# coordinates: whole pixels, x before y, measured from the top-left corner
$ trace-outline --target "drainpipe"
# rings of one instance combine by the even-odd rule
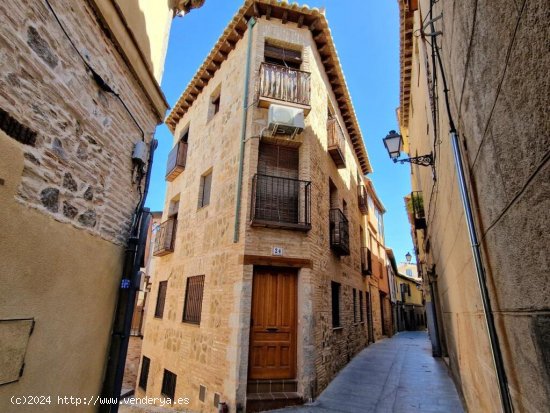
[[[249,86],[251,59],[252,35],[252,29],[257,21],[252,16],[248,21],[247,25],[248,27],[248,39],[246,57],[246,64],[244,84],[243,109],[240,144],[240,152],[238,173],[237,190],[236,200],[235,219],[233,243],[237,243],[239,239],[240,216],[241,210],[242,184],[244,156],[247,125],[248,103]]]
[[[485,319],[490,341],[490,345],[496,372],[501,400],[504,413],[513,413],[513,407],[507,381],[503,358],[496,329],[489,293],[486,281],[486,275],[482,260],[479,241],[473,217],[470,197],[467,189],[467,185],[463,167],[463,163],[461,151],[456,131],[451,130],[451,136],[458,181],[463,204],[470,241],[475,263],[477,277],[484,311]]]
[[[127,353],[136,293],[139,288],[139,273],[142,257],[144,253],[151,215],[148,208],[143,208],[147,196],[155,150],[158,143],[154,138],[150,145],[149,156],[143,194],[134,216],[129,240],[126,249],[114,321],[111,336],[111,341],[101,397],[110,399],[110,403],[102,404],[98,410],[103,413],[116,413],[118,410]]]

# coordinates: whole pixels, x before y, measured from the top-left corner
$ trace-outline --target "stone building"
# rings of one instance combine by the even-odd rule
[[[39,407],[44,411],[75,411],[75,406],[58,404],[57,396],[89,397],[100,393],[104,377],[116,302],[122,273],[124,252],[132,217],[142,194],[149,147],[155,128],[163,119],[167,105],[159,86],[170,25],[175,11],[166,2],[102,0],[75,1],[63,0],[21,1],[8,0],[0,2],[0,203],[4,209],[0,219],[0,256],[2,263],[0,298],[0,411],[13,411],[12,396],[51,395],[50,403]],[[140,163],[132,160],[134,147],[138,141],[141,146]],[[78,411],[96,411],[95,407],[79,406]]]
[[[315,397],[356,353],[367,345],[369,327],[367,311],[371,283],[374,300],[370,307],[380,308],[378,282],[382,279],[384,254],[382,217],[383,209],[366,174],[372,171],[326,18],[319,10],[271,0],[247,0],[235,15],[165,121],[174,135],[174,147],[167,162],[167,190],[163,220],[155,242],[155,276],[145,332],[142,360],[136,395],[188,399],[183,408],[204,411],[217,411],[219,403],[226,403],[231,411],[250,411],[299,403]],[[373,251],[371,268],[367,267],[367,246]],[[377,329],[377,338],[383,333],[381,324]]]
[[[394,279],[397,293],[397,317],[396,319],[398,331],[409,330],[413,330],[425,329],[426,325],[425,317],[424,302],[422,290],[422,284],[420,280],[397,272]]]
[[[412,226],[420,272],[425,284],[428,313],[435,351],[446,357],[468,411],[499,412],[544,412],[550,404],[550,319],[548,313],[550,282],[547,250],[550,243],[548,216],[550,202],[548,140],[549,132],[548,113],[550,90],[548,41],[550,33],[548,2],[533,0],[500,2],[400,0],[401,16],[401,100],[398,117],[405,150],[411,157],[433,154],[434,168],[412,165]]]

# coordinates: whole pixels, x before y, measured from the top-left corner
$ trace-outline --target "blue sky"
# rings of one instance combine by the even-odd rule
[[[410,190],[410,171],[408,165],[392,164],[383,145],[382,140],[390,129],[397,129],[395,110],[399,103],[399,28],[398,5],[396,0],[308,0],[303,2],[311,7],[324,7],[339,55],[374,172],[370,175],[379,196],[387,210],[385,217],[385,228],[386,244],[394,250],[398,262],[403,260],[407,251],[412,251],[412,243],[403,198]],[[173,21],[162,83],[162,88],[169,103],[172,107],[213,46],[236,11],[242,4],[242,0],[207,0],[203,7]],[[155,133],[160,145],[156,152],[147,204],[153,211],[163,209],[166,184],[164,178],[166,160],[172,144],[172,137],[166,126],[160,125]]]

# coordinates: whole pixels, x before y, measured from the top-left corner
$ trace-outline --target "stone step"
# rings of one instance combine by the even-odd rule
[[[266,393],[272,393],[285,392],[289,393],[293,392],[297,392],[297,380],[284,380],[249,380],[247,386],[247,394]]]
[[[246,411],[247,413],[260,412],[294,406],[303,404],[303,398],[298,392],[270,392],[268,393],[253,393],[247,395]]]

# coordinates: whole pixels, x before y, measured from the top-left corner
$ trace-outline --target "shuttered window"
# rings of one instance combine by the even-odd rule
[[[201,177],[201,181],[199,199],[199,208],[209,205],[210,201],[211,188],[212,180],[212,172],[209,173]]]
[[[148,357],[144,356],[142,358],[142,363],[140,375],[139,380],[139,387],[146,391],[147,388],[148,376],[149,374],[150,360]]]
[[[167,281],[163,281],[159,283],[159,286],[157,300],[155,310],[155,317],[158,318],[162,318],[164,309],[167,289]]]
[[[340,283],[335,282],[331,282],[332,307],[332,322],[333,328],[341,327],[340,316]]]
[[[302,61],[302,55],[301,51],[282,47],[267,43],[265,43],[264,48],[264,57],[266,62],[296,69],[300,69]]]
[[[177,379],[177,375],[168,370],[164,369],[163,381],[162,382],[161,394],[168,397],[172,400],[174,400],[176,384]]]
[[[357,291],[354,287],[352,292],[353,298],[353,318],[355,324],[357,321]]]
[[[361,291],[359,291],[359,308],[360,322],[363,322],[364,320],[364,316],[363,307],[364,309],[363,302],[363,292]]]
[[[187,283],[183,316],[183,322],[186,322],[196,324],[200,324],[201,318],[202,303],[204,287],[204,275],[200,275],[187,278]]]
[[[258,167],[258,174],[267,175],[294,179],[298,179],[299,157],[299,152],[298,148],[283,147],[278,145],[261,142],[259,150]]]

